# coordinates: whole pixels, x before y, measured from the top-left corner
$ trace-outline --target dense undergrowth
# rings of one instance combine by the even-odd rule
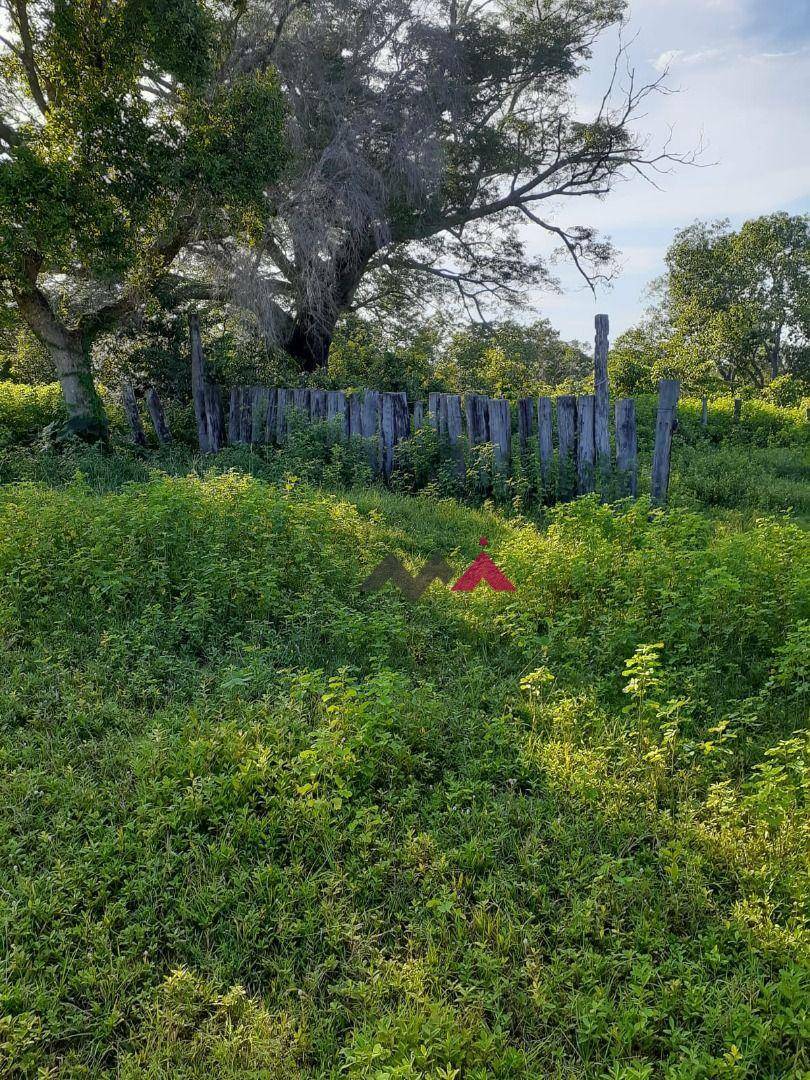
[[[40,456],[5,458],[9,481],[29,468],[36,481],[0,487],[0,713],[2,998],[0,1073],[19,1076],[469,1078],[787,1077],[807,1072],[808,745],[805,726],[810,688],[810,582],[807,533],[787,516],[740,521],[679,506],[652,515],[645,501],[608,507],[591,498],[547,511],[541,524],[446,500],[359,488],[330,493],[289,477],[273,484],[245,475],[171,477],[134,458],[81,458]],[[437,583],[414,605],[390,586],[369,597],[357,587],[382,554],[393,552],[414,570],[438,550],[461,572],[482,536],[518,589],[457,594]],[[174,473],[189,462],[179,453],[158,459]]]

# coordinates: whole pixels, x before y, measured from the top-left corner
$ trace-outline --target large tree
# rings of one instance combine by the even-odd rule
[[[667,271],[662,282],[663,306],[673,336],[679,336],[685,348],[701,360],[710,360],[724,379],[732,384],[746,382],[762,387],[766,379],[785,373],[806,350],[810,339],[810,216],[780,212],[747,221],[735,232],[726,220],[712,223],[697,222],[677,234],[667,253]]]
[[[237,65],[246,72],[276,65],[289,103],[289,135],[296,157],[280,183],[260,241],[248,247],[230,241],[216,246],[222,282],[232,284],[232,299],[257,313],[267,334],[297,357],[306,371],[325,364],[337,319],[348,310],[367,307],[383,297],[407,304],[423,293],[426,283],[450,288],[475,315],[489,299],[514,300],[524,287],[551,281],[548,262],[526,255],[518,230],[528,222],[545,231],[591,282],[608,272],[613,250],[586,224],[563,224],[558,217],[561,205],[576,205],[581,196],[605,196],[619,177],[664,167],[674,159],[665,149],[651,151],[633,127],[640,106],[657,85],[637,86],[630,71],[624,77],[622,52],[602,103],[589,116],[580,116],[572,98],[573,84],[589,58],[596,38],[622,16],[624,0],[431,0],[264,0],[241,20]]]
[[[183,249],[204,239],[244,235],[267,215],[266,188],[277,176],[281,162],[283,104],[276,77],[267,63],[244,70],[234,62],[233,49],[247,5],[188,0],[3,0],[0,69],[0,277],[6,298],[50,355],[64,393],[70,430],[86,438],[105,437],[106,419],[92,380],[90,356],[94,340],[158,293],[189,296],[188,285],[175,279],[171,269]]]

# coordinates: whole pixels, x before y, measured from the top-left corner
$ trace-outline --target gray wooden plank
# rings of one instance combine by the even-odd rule
[[[501,398],[490,398],[488,404],[490,438],[493,448],[493,468],[500,473],[508,473],[511,467],[511,410],[508,400]]]
[[[537,418],[538,442],[541,476],[544,487],[549,484],[553,460],[552,415],[552,402],[550,397],[540,396],[537,403]]]
[[[235,445],[240,441],[241,423],[241,398],[242,388],[239,386],[233,386],[230,392],[229,407],[228,430],[228,440],[231,445]]]
[[[577,489],[579,494],[586,494],[594,491],[595,467],[595,395],[579,395],[577,401]]]
[[[668,490],[670,471],[672,438],[677,425],[677,406],[680,390],[680,381],[664,379],[659,382],[659,395],[651,478],[651,497],[653,502],[660,505],[666,502]]]
[[[130,381],[123,381],[121,388],[123,409],[132,430],[135,445],[144,448],[148,445],[134,389]]]
[[[611,453],[609,427],[609,386],[608,371],[609,325],[608,315],[598,314],[595,319],[594,378],[595,401],[594,408],[594,434],[596,463],[604,484],[609,479],[611,468]]]
[[[266,387],[256,386],[251,388],[251,423],[250,440],[251,444],[263,444],[266,440],[266,420],[269,391]]]
[[[572,395],[562,395],[556,398],[558,446],[558,492],[560,499],[565,500],[572,498],[576,490],[576,397]]]
[[[203,453],[207,453],[209,449],[209,442],[206,419],[204,390],[206,378],[204,355],[201,340],[199,318],[196,313],[192,312],[188,316],[190,340],[192,396],[197,428],[199,448]]]
[[[280,445],[286,441],[288,430],[288,411],[292,406],[292,390],[284,388],[278,388],[276,398],[276,442]]]
[[[360,411],[361,423],[361,434],[364,439],[369,440],[368,446],[369,462],[373,475],[377,475],[380,468],[379,412],[380,412],[380,393],[372,390],[364,390]]]
[[[170,445],[173,441],[162,403],[157,391],[153,387],[147,391],[146,400],[147,406],[159,444],[163,447]]]
[[[221,388],[216,385],[206,381],[204,391],[204,397],[209,444],[209,452],[217,453],[224,447],[226,440]]]
[[[635,401],[631,398],[617,399],[615,406],[616,462],[619,494],[637,497],[637,435]]]

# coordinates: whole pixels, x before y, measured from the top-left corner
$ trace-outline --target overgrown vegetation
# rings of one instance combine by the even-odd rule
[[[541,524],[445,499],[340,487],[363,469],[362,449],[337,461],[334,444],[323,449],[325,490],[294,479],[294,444],[283,461],[229,450],[219,463],[272,477],[183,475],[194,463],[183,448],[148,459],[83,450],[57,456],[7,448],[2,468],[39,481],[6,485],[0,495],[2,789],[0,921],[4,941],[0,1071],[20,1076],[448,1078],[798,1076],[806,1069],[807,715],[810,674],[808,535],[788,518],[711,517],[682,505],[653,515],[645,501],[610,508],[591,498],[545,511]],[[357,587],[382,554],[393,552],[414,572],[437,549],[461,572],[485,534],[517,592],[457,594],[437,584],[414,606],[391,587],[367,597]],[[758,435],[750,416],[719,448],[724,476],[735,454],[797,455],[784,426]],[[676,498],[696,504],[700,430],[685,409]]]

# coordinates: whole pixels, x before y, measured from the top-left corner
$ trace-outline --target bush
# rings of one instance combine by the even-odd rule
[[[65,415],[59,383],[33,386],[0,381],[0,447],[32,442],[48,424],[64,421]]]

